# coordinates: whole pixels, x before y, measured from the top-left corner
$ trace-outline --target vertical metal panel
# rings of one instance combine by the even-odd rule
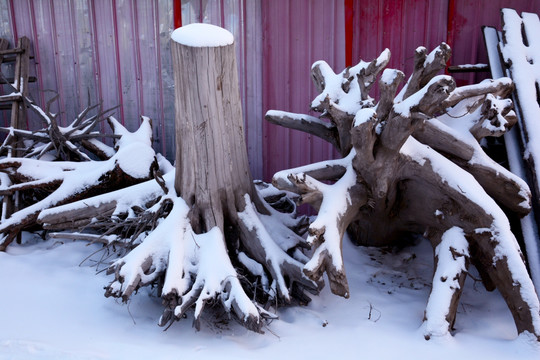
[[[121,81],[119,71],[117,41],[117,37],[115,29],[116,7],[114,1],[95,1],[91,3],[91,15],[95,55],[94,64],[97,86],[96,90],[99,101],[101,101],[105,109],[109,109],[122,103],[122,96]],[[115,115],[121,122],[123,113],[121,108]],[[106,130],[103,123],[102,131]]]
[[[80,101],[80,95],[78,85],[80,81],[78,76],[80,67],[77,63],[78,54],[77,31],[73,27],[76,23],[75,19],[76,15],[73,11],[72,2],[54,0],[50,9],[50,16],[53,33],[52,39],[54,48],[56,72],[56,79],[50,79],[56,81],[58,94],[60,95],[58,99],[58,104],[60,108],[60,116],[61,122],[64,126],[73,120],[81,107]],[[66,101],[70,102],[72,106],[66,106]]]
[[[139,112],[141,104],[139,94],[140,65],[138,60],[140,55],[137,52],[136,34],[133,33],[136,28],[136,18],[133,17],[135,2],[128,0],[116,0],[114,3],[114,23],[116,47],[116,64],[118,71],[119,88],[121,92],[121,109],[120,107],[122,122],[129,128],[133,128],[130,124],[138,123]]]
[[[174,159],[175,155],[175,135],[174,112],[174,83],[173,76],[172,59],[170,47],[170,35],[172,30],[173,18],[173,6],[172,1],[163,1],[155,0],[155,7],[158,15],[156,23],[156,35],[159,36],[156,40],[159,45],[157,48],[157,55],[160,60],[159,66],[160,78],[159,86],[161,87],[160,105],[161,109],[159,116],[152,119],[156,120],[159,119],[160,125],[160,135],[159,140],[161,143],[161,149],[165,149],[163,155],[170,159]]]
[[[11,2],[8,0],[0,0],[0,19],[3,21],[0,21],[0,38],[7,39],[13,39],[13,23],[11,13]],[[5,127],[10,125],[10,114],[4,111],[0,111],[0,125]],[[7,86],[0,86],[0,95],[11,93],[10,89],[7,89]],[[9,64],[2,64],[2,69],[3,73],[7,73],[9,69]]]
[[[387,0],[375,1],[369,1],[355,0],[355,28],[353,50],[353,64],[361,59],[370,61],[378,56],[387,47],[391,52],[391,59],[388,67],[398,69],[405,72],[407,77],[412,73],[414,50],[420,46],[424,46],[430,50],[446,40],[448,0],[433,1],[429,0],[418,0],[396,1]],[[377,91],[374,87],[374,96]]]
[[[97,104],[99,100],[97,90],[97,81],[95,73],[95,48],[92,24],[92,9],[90,5],[91,0],[76,0],[71,3],[71,27],[76,30],[72,33],[72,39],[75,56],[73,62],[76,70],[77,92],[79,99],[78,104],[79,108],[73,110],[77,113],[88,105]],[[90,100],[87,99],[90,95]]]
[[[244,29],[243,68],[241,72],[241,76],[244,80],[243,93],[243,111],[246,127],[246,140],[248,151],[248,156],[253,178],[257,179],[261,179],[263,175],[263,148],[262,143],[263,121],[262,96],[263,92],[262,69],[262,37],[263,39],[261,16],[261,2],[257,0],[244,0],[245,8],[244,15],[245,25]]]
[[[310,76],[310,69],[313,62],[319,60],[326,60],[332,68],[340,70],[344,68],[345,61],[344,42],[345,35],[343,26],[344,8],[342,0],[328,1],[319,0],[313,1],[294,1],[278,0],[263,2],[263,110],[276,109],[309,114],[309,104],[315,95]],[[274,172],[286,168],[331,158],[334,154],[332,147],[322,141],[302,132],[282,128],[265,122],[263,126],[264,143],[264,179],[269,180]]]
[[[158,51],[159,45],[158,36],[155,25],[159,20],[158,13],[154,3],[146,0],[137,0],[135,4],[136,13],[134,15],[137,21],[134,27],[136,45],[137,67],[139,90],[139,114],[158,114],[162,117],[160,100],[162,87],[159,86],[161,75],[160,59],[158,55],[162,54]],[[154,116],[153,120],[154,130],[154,138],[159,140],[161,121]]]

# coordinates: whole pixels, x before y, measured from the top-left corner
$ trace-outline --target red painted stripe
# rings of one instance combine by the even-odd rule
[[[448,4],[447,21],[447,30],[446,43],[454,50],[453,48],[455,35],[455,28],[456,24],[455,23],[456,5],[455,0],[449,0]],[[446,68],[445,72],[448,76],[448,71]]]
[[[352,65],[353,36],[353,30],[354,8],[354,0],[345,0],[345,63],[347,67]]]
[[[182,17],[181,0],[173,0],[173,13],[174,21],[173,19],[175,29],[181,27],[182,25]]]

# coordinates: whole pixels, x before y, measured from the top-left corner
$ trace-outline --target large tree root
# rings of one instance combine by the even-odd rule
[[[379,58],[369,63],[365,61],[336,75],[324,62],[316,62],[311,71],[319,94],[312,103],[312,108],[330,120],[327,124],[315,118],[270,110],[265,117],[271,122],[319,136],[337,147],[344,158],[282,171],[274,175],[273,182],[276,187],[297,193],[301,202],[311,203],[319,212],[315,220],[310,224],[308,242],[314,246],[314,256],[303,268],[312,280],[319,280],[326,271],[333,293],[348,297],[348,286],[341,258],[341,240],[346,229],[357,244],[376,246],[398,244],[405,234],[416,233],[429,237],[435,250],[435,272],[432,291],[426,308],[424,330],[426,338],[447,334],[454,326],[459,299],[470,262],[477,267],[488,290],[498,288],[512,313],[518,333],[530,332],[540,340],[539,303],[520,251],[505,215],[496,202],[521,215],[527,214],[531,207],[531,195],[527,184],[489,158],[478,142],[486,136],[501,136],[516,122],[511,101],[503,98],[511,92],[513,87],[510,79],[493,80],[458,88],[451,76],[437,75],[450,57],[450,48],[444,43],[429,54],[425,48],[417,48],[414,72],[399,94],[395,94],[404,73],[386,68],[379,80],[380,98],[377,106],[369,96],[369,89],[388,60],[389,52],[385,51]]]
[[[245,247],[243,252],[235,254],[227,253],[226,237],[217,226],[197,235],[191,226],[190,209],[186,202],[172,191],[162,197],[160,202],[168,201],[172,202],[172,209],[147,236],[142,243],[112,265],[107,272],[115,274],[115,279],[106,289],[106,296],[120,297],[126,302],[136,290],[143,286],[162,282],[161,294],[165,308],[159,324],[164,326],[182,318],[188,309],[195,307],[194,327],[200,329],[200,317],[205,304],[219,302],[226,311],[234,315],[244,326],[259,333],[263,324],[263,319],[272,316],[246,294],[238,273],[231,261],[231,257],[236,258],[235,262],[243,264],[252,276],[266,279],[264,290],[268,299],[281,299],[287,302],[291,300],[292,295],[291,290],[294,285],[313,291],[317,291],[317,284],[305,278],[302,272],[302,262],[288,255],[286,251],[294,248],[298,243],[298,236],[285,226],[273,221],[273,233],[290,232],[290,239],[278,244],[272,239],[261,218],[268,215],[259,214],[246,193],[245,198],[245,210],[237,214],[238,227],[243,230],[240,236]],[[167,183],[166,188],[171,188],[175,178],[170,173],[165,176]],[[273,281],[268,284],[268,277]]]

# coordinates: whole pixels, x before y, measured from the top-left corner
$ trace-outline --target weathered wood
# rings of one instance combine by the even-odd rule
[[[515,123],[515,115],[511,110],[511,101],[503,99],[513,88],[508,78],[458,88],[452,77],[444,75],[436,76],[445,66],[451,52],[447,44],[442,44],[429,54],[422,46],[416,50],[414,72],[401,92],[393,98],[400,79],[397,70],[385,70],[381,80],[379,104],[368,104],[361,94],[350,95],[339,81],[339,77],[323,63],[317,63],[314,77],[322,92],[312,104],[312,109],[323,112],[336,127],[340,139],[345,139],[352,148],[339,160],[345,171],[333,184],[327,184],[313,171],[309,177],[304,171],[323,168],[322,163],[281,171],[274,176],[273,182],[277,187],[300,194],[302,201],[313,204],[319,213],[308,229],[308,243],[314,247],[314,255],[304,268],[304,273],[316,281],[327,272],[332,292],[348,297],[348,287],[341,254],[341,239],[346,228],[355,243],[370,246],[398,245],[407,234],[419,234],[429,238],[436,252],[436,273],[425,319],[425,337],[447,334],[453,327],[469,261],[477,267],[487,289],[499,288],[513,316],[518,332],[530,331],[540,340],[540,305],[507,218],[495,201],[522,215],[530,211],[530,191],[524,182],[490,159],[483,151],[478,141],[485,136],[501,136]],[[364,106],[339,109],[338,104],[350,104],[354,101]]]
[[[540,55],[540,44],[535,40],[540,30],[540,21],[537,14],[523,13],[520,17],[514,9],[501,9],[503,31],[500,51],[504,64],[515,84],[515,103],[517,110],[521,134],[519,138],[522,147],[526,153],[524,157],[527,176],[533,195],[533,206],[536,223],[540,225],[540,150],[538,146],[540,134],[538,123],[540,116],[540,76],[536,70],[538,65],[534,62]]]
[[[105,217],[111,215],[116,207],[116,201],[112,200],[107,202],[102,203],[97,206],[88,206],[83,208],[73,209],[66,211],[56,213],[52,212],[49,213],[45,216],[40,217],[39,221],[45,229],[71,229],[83,227],[91,223],[92,219],[98,217]]]
[[[526,256],[533,281],[538,292],[540,288],[540,243],[536,235],[538,226],[536,222],[533,209],[529,215],[525,216],[520,219],[521,227],[525,249],[524,255]],[[515,127],[504,135],[505,148],[509,159],[509,170],[523,179],[527,178],[523,157],[521,136],[520,131],[520,120]],[[494,28],[486,26],[482,28],[484,40],[489,60],[491,74],[494,79],[503,78],[509,71],[504,67],[499,48],[499,44],[502,40],[502,34]],[[515,103],[515,91],[511,96]],[[516,108],[517,115],[520,115]]]
[[[15,129],[21,129],[26,122],[25,118],[26,114],[23,100],[28,92],[29,60],[30,44],[30,39],[24,36],[18,39],[17,47],[14,51],[16,58],[14,72],[14,82],[12,85],[17,94],[13,96],[8,95],[4,97],[3,101],[11,102],[11,115],[10,126]],[[10,217],[12,213],[18,210],[20,198],[18,194],[16,193],[11,196],[4,196],[2,207],[2,219],[6,219]],[[10,148],[8,151],[8,156],[20,156],[23,142],[15,135],[11,134],[5,139],[9,141]],[[21,238],[17,235],[19,243]]]
[[[196,232],[203,232],[217,226],[223,229],[226,214],[243,210],[243,196],[247,193],[253,198],[253,188],[243,131],[242,111],[240,99],[234,44],[224,46],[206,47],[187,46],[173,41],[171,47],[173,59],[175,87],[176,161],[177,166],[175,182],[175,188],[178,194],[183,197],[192,209],[191,220]]]
[[[0,39],[0,65],[2,64],[4,60],[4,56],[6,55],[6,51],[8,51],[8,52],[10,51],[6,49],[9,47],[9,41],[5,39],[1,38]]]
[[[268,111],[265,116],[265,118],[268,122],[292,129],[298,130],[317,136],[322,139],[325,140],[334,146],[339,148],[339,141],[337,137],[338,135],[335,125],[323,121],[317,118],[311,116],[298,114],[279,112]]]
[[[448,72],[451,73],[466,73],[475,72],[473,73],[482,72],[489,72],[490,68],[488,64],[469,64],[465,65],[458,65],[448,66]]]

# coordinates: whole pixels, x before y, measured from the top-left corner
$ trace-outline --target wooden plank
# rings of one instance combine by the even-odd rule
[[[0,56],[11,55],[16,54],[20,54],[24,52],[25,51],[19,48],[15,48],[17,49],[12,49],[0,50]],[[9,44],[9,43],[7,40],[3,39],[0,40],[5,41]]]
[[[1,48],[2,51],[8,48],[10,42],[13,38],[13,30],[12,28],[13,22],[9,0],[0,0],[0,18],[3,19],[0,23],[0,39],[5,42],[5,47]],[[10,117],[7,111],[0,111],[0,124],[4,126],[9,126]],[[12,91],[6,88],[7,87],[0,86],[0,94],[9,93]],[[5,77],[9,66],[5,65],[1,69]],[[8,58],[4,57],[0,57],[0,65],[7,62]]]
[[[540,243],[537,238],[538,230],[538,224],[535,220],[535,209],[530,214],[520,219],[523,240],[525,244],[525,254],[527,258],[532,279],[537,290],[540,294]],[[518,122],[511,130],[504,135],[505,146],[507,153],[510,171],[527,181],[527,174],[524,163],[522,150],[520,126]],[[504,68],[499,50],[499,46],[502,36],[494,27],[484,27],[482,29],[490,66],[492,78],[496,79],[507,75],[508,70]],[[519,119],[522,115],[516,107],[516,113]],[[512,100],[515,101],[515,93]]]
[[[12,77],[6,77],[8,78],[0,79],[0,84],[11,84],[14,82],[14,78]],[[38,79],[34,76],[28,76],[28,82],[31,83],[38,81],[36,80]],[[2,63],[0,60],[0,64]]]
[[[540,57],[540,45],[535,38],[540,32],[540,21],[536,14],[524,13],[520,17],[514,9],[502,9],[503,29],[503,43],[501,47],[501,54],[515,85],[515,104],[520,114],[518,120],[522,135],[523,146],[526,154],[525,161],[528,174],[529,184],[533,193],[533,208],[535,212],[536,222],[540,224],[540,126],[538,122],[540,118],[540,91],[539,87],[540,81],[540,74],[536,69],[538,65],[533,62]]]
[[[466,65],[460,65],[448,66],[448,72],[453,73],[477,73],[477,72],[481,73],[490,72],[490,70],[489,65],[485,64],[468,64],[470,65],[464,64]]]

